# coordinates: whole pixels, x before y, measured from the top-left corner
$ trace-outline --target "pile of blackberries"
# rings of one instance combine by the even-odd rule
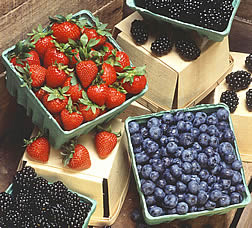
[[[60,180],[51,184],[45,179],[42,177],[38,177],[34,169],[30,166],[26,166],[22,170],[18,171],[14,177],[11,195],[5,192],[0,193],[0,228],[25,228],[48,227],[62,228],[66,227],[77,228],[82,227],[88,214],[91,209],[92,203],[82,199],[75,193],[69,191],[65,185]]]
[[[242,162],[237,158],[235,150],[235,137],[229,123],[229,113],[226,108],[217,108],[204,111],[185,111],[167,112],[160,116],[152,117],[143,121],[131,121],[128,125],[130,136],[129,143],[133,146],[134,157],[142,191],[150,215],[155,217],[164,215],[177,214],[181,215],[193,212],[204,211],[241,203],[245,193],[245,187],[241,172]]]

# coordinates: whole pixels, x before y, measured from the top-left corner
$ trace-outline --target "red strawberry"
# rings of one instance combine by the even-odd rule
[[[130,66],[130,62],[129,57],[125,52],[121,51],[117,51],[115,57],[116,57],[116,61],[120,64],[120,66],[114,65],[114,67],[117,73],[118,72],[122,72],[125,67]]]
[[[48,48],[52,48],[56,45],[51,41],[55,40],[50,36],[46,36],[44,37],[39,39],[35,44],[35,48],[38,53],[40,58],[41,58],[42,61],[44,57],[44,55],[45,53]]]
[[[42,101],[44,95],[48,93],[47,92],[41,88],[39,90],[35,92],[36,97],[41,101]]]
[[[108,109],[111,109],[120,105],[126,100],[126,95],[123,93],[114,88],[108,88],[108,90],[105,104]]]
[[[113,66],[105,62],[104,62],[102,66],[103,74],[102,73],[101,77],[105,83],[106,85],[110,85],[114,83],[116,81],[117,77],[116,72]]]
[[[29,140],[24,140],[25,142],[27,154],[33,159],[42,162],[47,162],[49,158],[50,146],[50,145],[47,138],[37,135],[39,136],[34,137]]]
[[[81,125],[84,119],[81,113],[81,112],[78,111],[76,107],[72,105],[72,102],[70,98],[68,101],[68,105],[61,111],[60,115],[64,130],[71,130],[76,128]]]
[[[73,102],[74,103],[78,102],[78,101],[82,96],[82,92],[83,90],[80,85],[77,81],[77,79],[73,76],[71,76],[67,78],[63,85],[63,87],[69,87],[69,88],[66,93],[67,94],[69,94]]]
[[[60,89],[52,89],[48,87],[43,87],[43,89],[49,94],[44,95],[42,101],[44,105],[48,110],[50,112],[53,114],[59,113],[60,112],[64,109],[68,102],[68,97],[63,94],[66,92],[64,88],[62,90]]]
[[[61,48],[52,47],[54,48],[48,48],[45,53],[44,56],[44,61],[43,63],[45,68],[48,68],[49,66],[54,64],[55,62],[65,64],[63,65],[67,65],[69,64],[69,60],[65,53],[64,52],[64,48],[60,49]]]
[[[54,118],[61,127],[63,126],[62,123],[60,115],[60,113],[55,113],[57,114],[53,114],[53,116]]]
[[[30,76],[32,80],[31,86],[34,87],[40,87],[44,84],[47,71],[48,70],[43,67],[39,65],[30,65],[30,70],[29,70],[31,74]]]
[[[112,51],[114,48],[114,47],[111,43],[107,42],[105,42],[104,46],[103,44],[103,49],[105,53],[103,57],[103,60],[106,61],[111,54],[112,56]]]
[[[72,58],[70,60],[69,66],[70,68],[74,68],[77,63],[78,63],[77,59],[80,60],[80,56],[78,51],[76,50],[78,49],[72,49],[71,51],[73,54]]]
[[[91,28],[84,28],[84,32],[82,33],[85,33],[87,36],[89,41],[91,39],[99,40],[98,44],[95,45],[95,48],[97,48],[101,46],[105,43],[107,38],[106,37],[106,36],[99,35],[96,30],[97,29]]]
[[[105,103],[107,95],[108,87],[107,85],[103,84],[99,85],[93,85],[88,88],[87,91],[88,98],[95,103],[100,106],[103,106]]]
[[[122,86],[128,93],[133,94],[137,94],[141,92],[145,87],[147,82],[146,78],[144,74],[146,74],[145,67],[145,66],[143,67],[139,67],[128,69],[124,72],[119,74],[118,78],[121,79],[122,77],[121,84],[122,82]]]
[[[52,32],[53,30],[53,35],[59,43],[66,43],[70,40],[68,39],[76,40],[80,38],[80,28],[76,25],[72,19],[71,15],[66,16],[68,17],[64,17],[61,15],[57,15],[56,18],[50,18],[53,23],[52,27],[51,25]]]
[[[95,144],[96,150],[98,154],[98,156],[102,159],[107,158],[110,153],[112,152],[115,147],[117,143],[117,138],[118,136],[110,131],[101,131],[95,135]]]
[[[69,74],[70,69],[68,69],[68,66],[60,63],[55,63],[55,64],[48,67],[46,77],[46,85],[49,87],[53,88],[60,87],[63,85],[67,78]]]
[[[82,145],[77,143],[76,139],[74,140],[72,140],[67,144],[62,147],[64,157],[63,159],[64,165],[66,165],[70,168],[74,169],[79,170],[87,169],[91,167],[91,162],[89,153],[87,149]]]
[[[81,83],[84,88],[87,88],[95,78],[98,72],[98,68],[95,63],[91,60],[85,60],[80,62],[79,62],[76,67],[76,72],[79,79]]]

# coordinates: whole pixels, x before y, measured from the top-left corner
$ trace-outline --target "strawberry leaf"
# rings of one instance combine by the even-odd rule
[[[88,43],[88,47],[92,47],[96,45],[100,42],[100,39],[90,39]]]
[[[96,112],[96,107],[95,106],[91,106],[91,109],[94,115]]]
[[[72,19],[73,15],[71,12],[70,15],[69,13],[66,17],[67,22],[68,21]]]
[[[88,38],[86,34],[84,33],[80,38],[81,43],[83,46],[84,48],[86,46],[88,42]]]

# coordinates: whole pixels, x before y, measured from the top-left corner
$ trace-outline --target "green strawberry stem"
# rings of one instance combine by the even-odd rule
[[[27,147],[28,145],[32,143],[40,137],[44,136],[42,132],[40,131],[38,131],[37,135],[34,135],[36,136],[29,138],[31,139],[24,139],[24,143],[23,147]]]
[[[67,166],[69,163],[71,159],[72,157],[73,159],[73,155],[75,152],[75,146],[77,143],[78,138],[76,137],[73,138],[66,143],[61,146],[61,150],[62,150],[61,154],[63,157],[63,162],[64,166]]]
[[[43,38],[49,35],[52,35],[53,31],[49,29],[50,30],[46,29],[43,29],[42,25],[40,23],[37,28],[37,32],[34,28],[32,31],[32,33],[29,33],[26,35],[31,36],[31,42],[32,44],[36,44],[39,39],[42,38]]]
[[[97,133],[104,131],[105,131],[115,134],[118,139],[121,135],[121,130],[120,132],[116,132],[112,131],[112,128],[110,124],[107,128],[102,127],[101,125],[97,125],[96,130],[97,128]]]

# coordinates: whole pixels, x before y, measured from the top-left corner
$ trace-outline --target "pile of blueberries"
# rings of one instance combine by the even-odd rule
[[[155,217],[165,215],[177,214],[181,215],[192,212],[198,212],[241,203],[245,194],[245,186],[243,182],[241,171],[242,163],[236,156],[234,144],[235,137],[229,123],[229,112],[223,107],[208,109],[207,112],[201,111],[177,111],[173,113],[165,112],[162,116],[152,117],[144,121],[130,121],[128,125],[130,136],[130,142],[132,145],[137,169],[140,180],[141,188],[150,215]]]

